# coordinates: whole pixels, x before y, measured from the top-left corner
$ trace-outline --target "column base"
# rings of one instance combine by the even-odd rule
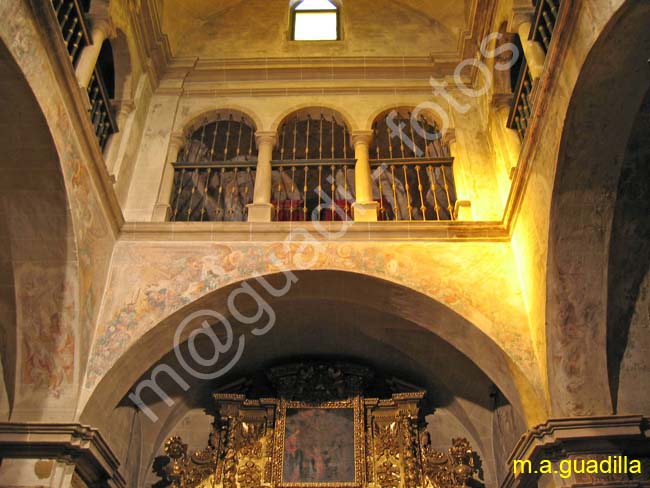
[[[471,201],[467,200],[456,200],[454,208],[454,220],[461,221],[472,221],[473,219],[471,204]]]
[[[352,204],[354,220],[356,222],[378,222],[378,210],[379,204],[376,202],[366,203],[356,202]]]
[[[152,215],[152,222],[163,222],[167,221],[171,215],[171,206],[167,204],[157,204],[154,208]]]
[[[272,204],[259,204],[254,203],[247,205],[248,211],[248,222],[271,222],[274,208]]]

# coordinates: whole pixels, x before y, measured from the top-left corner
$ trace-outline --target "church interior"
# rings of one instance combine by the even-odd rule
[[[0,487],[347,488],[650,487],[650,0],[0,0]]]

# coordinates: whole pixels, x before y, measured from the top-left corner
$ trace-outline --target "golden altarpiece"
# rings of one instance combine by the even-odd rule
[[[167,480],[172,487],[185,488],[453,488],[467,486],[477,470],[476,456],[466,439],[454,439],[447,453],[433,450],[421,409],[425,392],[394,379],[389,381],[392,390],[384,397],[365,394],[374,376],[369,368],[348,363],[309,363],[305,362],[271,368],[267,375],[275,395],[251,399],[242,393],[214,393],[214,419],[207,448],[191,454],[178,436],[166,440],[165,451],[170,459],[165,469]]]

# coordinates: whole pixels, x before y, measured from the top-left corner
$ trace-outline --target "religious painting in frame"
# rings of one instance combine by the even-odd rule
[[[356,397],[349,400],[320,403],[312,403],[285,401],[280,402],[275,432],[274,484],[281,487],[301,487],[308,488],[331,487],[358,487],[362,484],[363,461],[363,422],[360,398]]]

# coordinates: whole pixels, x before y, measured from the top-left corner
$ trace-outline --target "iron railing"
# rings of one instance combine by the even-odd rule
[[[558,16],[561,0],[536,0],[536,4],[534,21],[529,39],[540,43],[546,52],[548,52]]]
[[[73,67],[77,62],[81,52],[84,47],[92,43],[89,33],[88,27],[86,23],[84,13],[80,5],[78,0],[52,0],[52,2],[57,20],[61,29],[64,43],[70,57]]]
[[[519,137],[523,141],[530,123],[533,111],[533,80],[525,58],[523,57],[517,82],[515,88],[513,101],[507,124],[508,128],[517,130]],[[534,20],[531,30],[529,40],[540,43],[546,54],[549,50],[558,16],[561,3],[561,0],[536,0]]]
[[[414,158],[409,159],[378,161],[371,161],[373,185],[373,192],[379,205],[378,219],[386,221],[430,221],[453,220],[456,195],[453,174],[453,158],[434,158],[430,159]]]
[[[524,57],[521,65],[514,96],[513,101],[509,115],[507,125],[508,129],[515,129],[523,142],[533,111],[532,101],[533,81],[527,64]]]
[[[100,146],[103,150],[110,135],[118,131],[117,123],[112,108],[111,102],[100,71],[96,65],[90,81],[87,91],[90,102],[90,117],[97,138]]]
[[[171,197],[171,221],[199,222],[204,221],[228,221],[241,222],[247,220],[247,205],[252,202],[256,165],[254,161],[234,162],[225,162],[190,163],[182,162],[175,163],[174,190]]]
[[[272,161],[272,202],[274,209],[274,221],[333,221],[352,220],[352,204],[354,200],[354,171],[355,159],[345,159],[278,161]]]

